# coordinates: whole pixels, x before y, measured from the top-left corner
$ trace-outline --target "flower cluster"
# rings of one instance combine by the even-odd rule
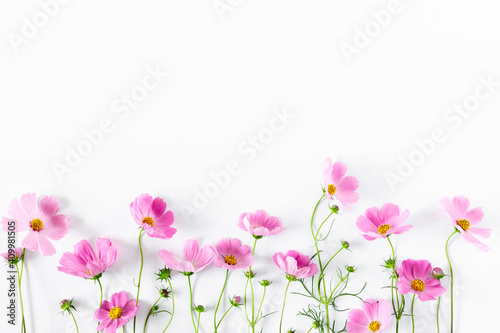
[[[433,266],[428,260],[407,258],[401,261],[396,256],[393,238],[410,231],[414,226],[408,223],[410,212],[391,202],[366,209],[351,225],[358,228],[361,237],[368,241],[384,240],[390,245],[390,255],[382,266],[389,272],[390,301],[383,298],[388,292],[381,288],[381,294],[373,298],[363,298],[364,286],[358,291],[350,290],[349,277],[359,271],[357,267],[344,263],[338,263],[337,255],[344,250],[352,251],[351,243],[341,239],[337,250],[322,243],[331,237],[334,223],[342,210],[351,208],[359,199],[357,178],[347,175],[347,165],[327,158],[324,163],[322,193],[313,210],[309,227],[314,251],[309,255],[293,249],[262,256],[265,260],[274,261],[275,269],[282,272],[285,285],[282,308],[264,314],[266,292],[273,282],[265,278],[258,281],[263,291],[256,294],[255,271],[257,245],[261,240],[278,234],[286,230],[279,218],[261,210],[241,213],[235,220],[236,226],[245,232],[253,247],[236,238],[222,238],[215,242],[200,245],[197,239],[185,239],[182,253],[165,242],[165,248],[158,252],[157,259],[165,265],[158,269],[158,298],[151,307],[144,321],[144,333],[151,316],[165,313],[170,315],[163,333],[169,328],[175,313],[174,289],[179,287],[178,275],[184,280],[184,288],[189,288],[189,313],[195,333],[201,332],[200,316],[213,310],[213,331],[218,332],[227,314],[234,308],[242,309],[251,332],[267,330],[267,326],[258,327],[274,312],[280,312],[279,332],[283,332],[284,313],[290,286],[304,289],[290,294],[305,296],[309,302],[298,315],[311,319],[310,331],[359,333],[382,332],[395,324],[397,333],[402,319],[409,315],[414,329],[414,308],[416,299],[422,302],[437,301],[437,308],[448,291],[440,282],[445,278],[450,277],[450,329],[453,333],[454,320],[453,303],[453,272],[449,255],[449,241],[456,233],[483,252],[490,249],[475,237],[489,238],[492,229],[475,227],[485,216],[481,207],[470,209],[470,201],[462,196],[441,199],[441,209],[454,228],[445,245],[450,274],[439,267]],[[113,274],[113,266],[120,258],[117,248],[111,239],[98,237],[94,240],[82,239],[73,246],[73,252],[64,252],[59,259],[58,271],[99,284],[100,300],[92,309],[96,330],[113,333],[129,324],[136,333],[139,309],[144,299],[140,295],[144,264],[143,241],[146,236],[167,241],[176,235],[174,214],[162,198],[141,193],[129,205],[131,218],[138,226],[138,250],[141,260],[133,297],[128,290],[114,290],[109,297],[105,297],[101,280],[103,275]],[[42,196],[38,201],[35,193],[27,193],[9,203],[8,216],[1,219],[4,232],[25,234],[20,247],[10,244],[7,252],[0,255],[17,271],[19,287],[21,289],[27,252],[38,252],[44,256],[55,255],[56,249],[52,242],[61,239],[69,232],[70,222],[67,216],[59,213],[59,203],[53,196]],[[192,285],[202,271],[208,269],[219,270],[224,278],[219,298],[214,309],[194,302],[196,297]],[[338,300],[346,297],[361,300],[360,309],[350,309],[343,328],[339,330],[334,326],[338,321],[335,313],[348,309],[341,309]],[[240,286],[237,294],[222,300],[231,275],[240,274],[245,277],[245,286]],[[59,304],[63,312],[71,315],[79,333],[73,300],[65,299]],[[26,316],[21,305],[21,332],[27,333]],[[411,308],[408,314],[406,297],[411,297]],[[318,218],[323,209],[327,218]],[[439,310],[436,317],[439,330]],[[288,332],[296,331],[291,327]]]

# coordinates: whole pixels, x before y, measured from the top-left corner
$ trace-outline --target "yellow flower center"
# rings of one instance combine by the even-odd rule
[[[30,226],[33,231],[39,231],[41,230],[43,226],[43,222],[39,219],[34,219],[30,222]]]
[[[328,193],[333,196],[335,193],[337,188],[332,184],[329,184],[327,188]]]
[[[386,232],[390,229],[390,225],[386,224],[383,224],[379,226],[378,229],[379,234],[384,235],[382,234],[386,234]]]
[[[231,265],[235,265],[237,262],[237,258],[235,256],[231,255],[226,255],[224,259],[226,264]]]
[[[152,227],[154,226],[155,220],[154,222],[153,218],[149,217],[145,217],[142,222],[151,226]]]
[[[457,225],[458,225],[465,231],[467,231],[468,230],[470,226],[470,222],[464,219],[461,219],[457,221]]]
[[[381,324],[377,321],[372,321],[369,325],[369,327],[368,327],[371,332],[375,332],[379,330],[381,326]]]
[[[421,280],[420,279],[416,279],[412,281],[411,286],[413,290],[421,292],[423,291],[425,287],[425,283]]]
[[[109,312],[109,317],[112,319],[117,319],[121,317],[122,313],[122,309],[118,307],[113,307]]]

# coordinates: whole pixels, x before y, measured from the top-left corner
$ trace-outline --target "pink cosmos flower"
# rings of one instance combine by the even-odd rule
[[[284,229],[282,226],[280,221],[275,217],[268,214],[263,210],[259,210],[252,213],[248,212],[241,214],[237,223],[237,224],[242,230],[247,231],[256,238],[260,238],[266,236],[274,235],[280,232]]]
[[[185,241],[184,248],[184,261],[178,261],[172,253],[168,251],[163,249],[159,251],[159,255],[163,262],[165,263],[166,267],[176,270],[183,273],[192,273],[197,272],[201,270],[212,262],[212,253],[211,249],[208,245],[204,245],[200,250],[197,240],[191,239]]]
[[[360,231],[364,233],[363,237],[369,241],[379,238],[385,238],[392,234],[399,234],[407,231],[412,228],[412,225],[400,226],[408,218],[410,213],[407,209],[400,215],[398,206],[390,203],[386,203],[382,207],[380,211],[377,207],[373,207],[366,210],[365,215],[360,215],[356,221],[356,225]]]
[[[490,248],[478,240],[474,235],[484,238],[490,237],[492,229],[471,227],[479,223],[482,219],[484,215],[481,207],[477,207],[471,210],[468,210],[470,203],[468,199],[462,196],[455,196],[450,202],[449,198],[445,197],[440,201],[444,209],[441,209],[448,218],[450,218],[454,227],[459,230],[466,242],[472,243],[479,249],[486,252],[490,250]]]
[[[312,263],[307,255],[301,254],[293,250],[289,250],[285,255],[280,252],[274,254],[273,260],[277,267],[286,273],[287,278],[292,280],[306,278],[315,275],[318,271],[316,264]]]
[[[97,254],[96,254],[87,240],[83,240],[74,245],[74,253],[69,252],[65,252],[58,263],[62,266],[57,267],[58,270],[65,273],[76,276],[90,279],[99,278],[103,272],[114,264],[116,258],[117,252],[115,247],[109,239],[101,238],[97,238],[96,243]]]
[[[234,239],[223,238],[217,242],[216,248],[211,247],[214,254],[213,258],[215,266],[219,268],[223,268],[231,270],[244,269],[250,267],[253,263],[254,259],[251,248],[247,245],[243,245],[239,239],[233,238]]]
[[[56,252],[54,247],[48,239],[59,240],[68,233],[69,218],[61,214],[57,214],[59,207],[58,201],[51,196],[42,196],[38,205],[35,193],[27,193],[22,195],[20,200],[14,199],[10,202],[8,213],[11,218],[3,217],[2,222],[4,231],[8,231],[8,222],[15,221],[16,232],[20,232],[28,230],[28,233],[20,244],[27,249],[33,251],[39,251],[45,256],[51,256]]]
[[[382,332],[391,325],[391,320],[392,308],[389,302],[383,299],[377,301],[374,299],[367,299],[362,305],[362,309],[354,309],[349,312],[348,316],[348,320],[346,328],[348,333],[363,333]]]
[[[170,239],[175,233],[177,229],[170,227],[174,221],[174,216],[172,211],[165,211],[167,206],[165,201],[159,197],[154,199],[148,194],[142,194],[133,201],[130,205],[130,210],[135,222],[143,228],[147,232],[148,236],[163,239]]]
[[[23,248],[21,247],[17,247],[13,249],[9,249],[9,252],[2,253],[0,254],[6,261],[10,261],[14,263],[15,263],[19,262],[21,255],[22,257]]]
[[[115,333],[117,329],[126,324],[129,320],[135,316],[140,306],[135,307],[136,299],[129,300],[127,292],[121,291],[122,292],[112,294],[110,301],[104,300],[101,307],[96,310],[94,314],[94,320],[100,322],[96,330],[99,331],[106,329],[105,333]]]
[[[359,194],[355,191],[359,186],[359,182],[355,177],[351,176],[344,177],[348,167],[343,162],[337,162],[332,165],[332,160],[328,157],[325,161],[324,167],[323,182],[326,197],[330,199],[336,198],[343,206],[348,207],[349,205],[357,202],[359,198]]]
[[[399,276],[399,280],[397,283],[398,291],[403,295],[409,293],[416,294],[421,301],[435,300],[447,290],[443,286],[442,288],[440,281],[431,275],[432,269],[430,262],[423,260],[416,260],[408,259],[403,261],[401,265],[397,271]]]

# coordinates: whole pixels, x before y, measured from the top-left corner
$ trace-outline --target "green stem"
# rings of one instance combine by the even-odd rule
[[[438,298],[437,309],[436,319],[437,321],[437,332],[440,333],[439,316],[439,312],[441,297]]]
[[[200,323],[201,316],[201,312],[199,312],[198,315],[198,320],[196,330],[197,333],[199,331]]]
[[[285,307],[286,303],[286,298],[288,289],[291,282],[291,280],[289,280],[287,286],[285,290],[284,299],[282,309],[280,321],[279,332],[281,333],[282,329],[282,323],[284,312]]]
[[[328,297],[327,294],[326,283],[324,277],[324,267],[322,264],[320,253],[318,245],[318,240],[314,231],[314,218],[318,207],[321,202],[325,196],[324,193],[318,201],[314,209],[312,214],[310,226],[315,246],[317,256],[320,269],[320,274],[318,278],[322,280],[323,283],[324,297],[321,294],[319,282],[318,283],[318,294],[320,298],[325,306],[326,318],[326,324],[329,329],[329,305],[327,301]]]
[[[412,300],[411,309],[412,326],[412,333],[414,333],[415,329],[414,322],[414,303],[416,294],[415,293]]]
[[[264,300],[265,296],[266,296],[266,292],[267,286],[264,286],[263,294],[260,305],[258,309],[256,317],[257,319],[258,320]]]
[[[21,333],[26,332],[25,318],[24,311],[23,299],[22,296],[21,283],[23,275],[24,266],[25,248],[23,248],[23,251],[21,257],[21,270],[19,271],[17,263],[16,266],[16,270],[18,274],[19,297],[20,301],[21,311],[22,316]]]
[[[448,249],[448,245],[450,240],[455,233],[459,232],[456,228],[454,231],[448,238],[445,245],[445,249],[446,255],[450,270],[451,284],[450,283],[451,295],[450,297],[451,301],[451,315],[450,328],[451,326],[450,332],[453,333],[453,324],[454,320],[453,318],[454,314],[453,303],[453,281],[454,283],[453,275],[453,271],[450,259],[449,258]]]
[[[75,318],[72,311],[70,310],[72,309],[68,309],[68,311],[71,315],[75,324],[77,332],[78,333],[79,333],[79,330],[76,319]]]
[[[195,332],[196,333],[198,332],[196,326],[194,318],[193,309],[193,296],[191,283],[190,279],[190,275],[188,275],[188,280],[190,295],[190,309],[192,321]],[[200,318],[200,313],[199,316]]]
[[[326,269],[327,267],[332,260],[345,248],[343,247],[341,247],[328,261],[324,266],[323,269],[327,270]]]
[[[175,305],[174,294],[171,282],[170,283],[170,279],[167,279],[168,282],[170,287],[172,299],[172,310],[171,317],[167,325],[163,331],[162,333],[163,333],[167,330],[171,323],[172,322],[175,311]]]
[[[326,223],[331,216],[332,215],[334,214],[333,210],[324,220],[320,225],[318,228],[314,237],[317,238],[318,238],[319,233],[324,224]]]
[[[396,333],[399,331],[399,320],[401,319],[402,313],[403,302],[400,303],[399,300],[397,285],[398,284],[394,285],[394,282],[398,283],[397,282],[398,277],[397,273],[395,269],[396,260],[394,247],[391,241],[389,236],[386,237],[390,245],[392,254],[392,259],[394,260],[394,264],[392,268],[393,273],[391,279],[391,296],[394,313],[396,320]],[[396,306],[394,303],[394,293],[396,296]],[[396,308],[397,306],[397,310],[396,312]],[[401,297],[403,297],[402,294]]]
[[[159,302],[162,297],[161,295],[152,306],[145,320],[143,331],[143,333],[147,332],[146,331],[146,328],[149,318],[154,310],[154,308],[158,302]]]
[[[141,237],[144,230],[142,227],[138,237],[139,248],[140,250],[141,263],[138,281],[137,288],[136,304],[136,308],[139,301],[140,287],[142,274],[143,266],[143,253],[141,241]],[[133,328],[133,332],[135,333],[137,314],[135,317],[134,315]]]
[[[215,328],[216,330],[217,333],[217,329],[223,320],[224,318],[233,307],[233,305],[231,305],[227,310],[219,321]]]
[[[216,333],[217,331],[217,326],[218,328],[217,321],[217,315],[218,309],[220,305],[221,300],[228,280],[229,270],[228,268],[226,271],[226,274],[223,286],[215,311],[214,316],[214,328]]]
[[[99,308],[101,308],[102,307],[103,293],[102,285],[99,278],[97,278],[96,281],[98,282],[100,289],[100,303]],[[98,325],[100,325],[100,321],[98,321]]]

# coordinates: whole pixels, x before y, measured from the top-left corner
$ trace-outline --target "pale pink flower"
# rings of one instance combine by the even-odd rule
[[[135,222],[145,230],[150,237],[165,239],[170,239],[175,233],[177,229],[170,227],[174,221],[174,215],[172,211],[166,211],[167,204],[162,198],[158,197],[154,199],[148,194],[142,194],[133,201],[130,205],[130,210]]]
[[[392,308],[389,302],[383,299],[377,301],[374,299],[368,299],[362,304],[361,309],[354,309],[349,312],[348,316],[348,320],[346,328],[348,333],[363,333],[382,332],[391,325]]]
[[[316,264],[312,263],[308,256],[297,252],[298,251],[290,250],[285,254],[279,252],[274,254],[273,260],[277,267],[281,269],[285,273],[287,278],[292,280],[306,278],[315,275],[318,271]]]
[[[20,200],[14,199],[11,202],[8,210],[9,218],[3,217],[2,222],[4,231],[8,231],[8,224],[11,220],[15,222],[15,232],[29,231],[20,245],[28,250],[41,252],[43,256],[52,255],[57,251],[48,239],[59,240],[68,233],[69,221],[68,217],[61,214],[57,214],[59,207],[58,201],[51,196],[42,196],[38,205],[35,193],[26,193],[21,196]]]
[[[479,249],[486,252],[490,250],[490,248],[478,240],[474,235],[484,238],[489,238],[492,230],[493,229],[471,227],[479,223],[482,219],[484,215],[481,207],[477,207],[468,211],[470,203],[468,199],[462,196],[456,196],[451,200],[445,196],[441,201],[443,207],[442,212],[451,220],[452,224],[462,235],[466,242],[472,243]]]
[[[184,261],[178,261],[174,255],[169,251],[163,249],[159,251],[159,255],[163,262],[165,263],[166,267],[183,273],[192,273],[197,272],[201,270],[207,266],[212,262],[212,253],[211,249],[208,245],[204,245],[200,250],[197,240],[191,239],[185,241],[184,248]]]
[[[365,215],[361,215],[357,218],[356,225],[361,232],[363,232],[363,237],[369,241],[379,238],[385,238],[392,234],[399,234],[407,231],[412,228],[412,225],[407,225],[403,226],[401,225],[409,216],[409,211],[405,210],[401,215],[398,206],[391,203],[385,203],[380,210],[377,207],[373,207],[366,210]]]
[[[216,248],[211,247],[214,254],[213,258],[215,266],[219,268],[223,268],[231,270],[244,269],[250,267],[253,263],[254,259],[251,248],[247,245],[243,245],[239,239],[234,238],[230,239],[224,238],[217,242]]]
[[[421,301],[435,300],[447,290],[443,286],[442,288],[440,281],[431,274],[432,270],[431,264],[426,260],[417,260],[407,259],[402,262],[401,265],[397,271],[399,278],[397,285],[399,293],[403,295],[409,293],[416,294]]]
[[[140,306],[135,307],[136,300],[134,299],[129,300],[127,292],[122,291],[118,293],[115,293],[111,296],[110,301],[104,300],[101,307],[96,310],[94,314],[94,320],[100,322],[96,330],[99,331],[106,329],[105,333],[115,333],[117,329],[126,324],[129,320],[135,316]]]
[[[326,197],[330,199],[336,198],[343,206],[348,207],[349,205],[357,202],[359,198],[359,194],[355,192],[359,185],[358,180],[352,176],[344,177],[348,167],[342,162],[337,162],[333,165],[331,158],[327,157],[325,161],[323,179],[323,185]]]
[[[2,256],[5,260],[10,262],[15,263],[19,262],[20,258],[21,257],[23,252],[23,248],[21,247],[17,247],[13,249],[9,249],[9,251],[4,253],[1,253],[0,256]]]
[[[280,232],[284,229],[281,224],[281,223],[277,217],[271,216],[263,210],[258,210],[255,212],[248,212],[241,214],[238,220],[237,224],[242,230],[247,231],[256,238],[260,238],[266,236],[274,235]]]
[[[99,278],[105,270],[113,265],[115,261],[117,253],[116,249],[112,242],[108,239],[102,238],[97,238],[96,243],[97,255],[87,240],[83,240],[74,245],[74,253],[69,252],[65,252],[58,263],[62,266],[57,267],[58,270],[65,273],[76,276],[89,279]]]

